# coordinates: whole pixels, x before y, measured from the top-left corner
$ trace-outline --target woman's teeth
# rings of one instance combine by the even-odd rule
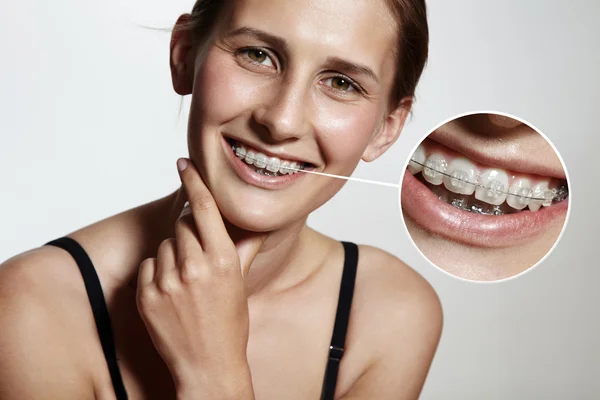
[[[253,168],[257,173],[269,176],[279,176],[288,174],[292,175],[306,168],[306,164],[292,161],[284,160],[274,157],[269,157],[264,154],[246,147],[234,141],[231,146],[236,156]]]
[[[424,147],[420,145],[412,156],[407,169],[414,175],[421,172],[424,180],[430,184],[429,188],[441,199],[463,210],[486,214],[498,215],[506,213],[519,212],[527,207],[534,212],[539,210],[542,206],[546,207],[568,198],[568,190],[566,183],[557,187],[549,188],[552,178],[543,178],[534,184],[526,177],[515,177],[509,178],[509,172],[499,168],[486,168],[480,169],[471,161],[464,157],[453,158],[449,163],[444,155],[434,151],[427,155]],[[442,183],[447,192],[441,188]]]

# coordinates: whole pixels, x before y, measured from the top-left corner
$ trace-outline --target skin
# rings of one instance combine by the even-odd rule
[[[450,274],[470,280],[491,281],[508,278],[529,269],[548,253],[556,241],[564,225],[565,217],[556,218],[542,233],[512,246],[496,248],[473,246],[454,241],[448,237],[433,234],[415,222],[408,214],[404,213],[404,218],[409,232],[416,245],[430,261]],[[565,178],[565,173],[562,164],[555,151],[545,139],[530,127],[509,117],[491,114],[476,114],[457,119],[446,124],[432,134],[431,138],[453,137],[458,141],[477,147],[486,153],[496,157],[511,158],[513,164],[518,167],[519,160],[526,154],[536,154],[532,160],[542,176]]]
[[[175,92],[193,95],[188,138],[190,161],[181,174],[182,186],[176,192],[68,234],[86,249],[100,277],[111,316],[121,371],[130,398],[224,398],[294,399],[319,398],[338,298],[343,261],[342,244],[306,227],[307,215],[334,195],[343,183],[309,175],[285,190],[269,191],[243,184],[225,163],[219,140],[224,131],[252,139],[266,147],[312,159],[321,171],[349,176],[360,160],[373,161],[396,141],[411,104],[408,98],[396,110],[387,107],[395,69],[388,56],[395,40],[392,18],[384,2],[335,0],[311,2],[293,1],[239,0],[215,30],[214,41],[204,48],[193,48],[189,35],[181,31],[173,35],[170,61]],[[113,399],[114,394],[81,277],[73,258],[61,249],[47,246],[15,256],[0,267],[0,324],[11,327],[0,332],[0,398]],[[357,278],[346,346],[336,389],[337,399],[418,399],[441,334],[442,310],[434,290],[415,272],[391,255],[370,246],[360,246]],[[288,50],[278,49],[280,69],[271,69],[251,63],[236,51],[245,46],[273,47],[255,37],[227,37],[227,33],[245,25],[286,39]],[[331,56],[370,66],[379,82],[326,64]],[[347,74],[366,88],[368,94],[341,93],[330,79],[341,73]],[[189,199],[192,210],[181,215],[184,202]]]

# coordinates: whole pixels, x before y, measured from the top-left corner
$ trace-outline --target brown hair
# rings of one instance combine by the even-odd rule
[[[387,4],[391,9],[398,24],[398,37],[399,41],[394,55],[397,61],[395,82],[390,101],[394,108],[398,106],[401,100],[406,97],[414,98],[416,87],[425,66],[428,55],[429,34],[425,0],[386,0]],[[177,28],[183,30],[191,30],[196,44],[206,41],[209,37],[214,27],[215,23],[222,15],[224,8],[231,1],[219,0],[196,0],[189,21]]]

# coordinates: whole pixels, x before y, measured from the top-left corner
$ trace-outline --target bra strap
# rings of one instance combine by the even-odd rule
[[[85,287],[92,310],[100,340],[102,348],[108,367],[113,386],[118,400],[124,400],[128,399],[117,362],[115,346],[113,338],[109,313],[106,304],[100,281],[92,262],[88,255],[80,244],[72,238],[66,237],[62,237],[44,244],[61,248],[69,252],[76,262],[82,275]]]
[[[343,271],[338,302],[336,315],[332,338],[329,350],[329,355],[325,374],[321,400],[333,400],[338,376],[339,366],[344,353],[346,337],[357,271],[358,257],[358,245],[348,242],[342,242],[345,254]]]

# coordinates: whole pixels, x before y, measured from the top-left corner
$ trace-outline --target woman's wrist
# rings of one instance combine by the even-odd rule
[[[208,398],[218,400],[255,400],[250,371],[247,363],[246,366],[235,370],[225,371],[216,371],[212,373],[189,374],[185,377],[180,378],[176,382],[176,388],[177,400],[195,400],[203,398]]]

